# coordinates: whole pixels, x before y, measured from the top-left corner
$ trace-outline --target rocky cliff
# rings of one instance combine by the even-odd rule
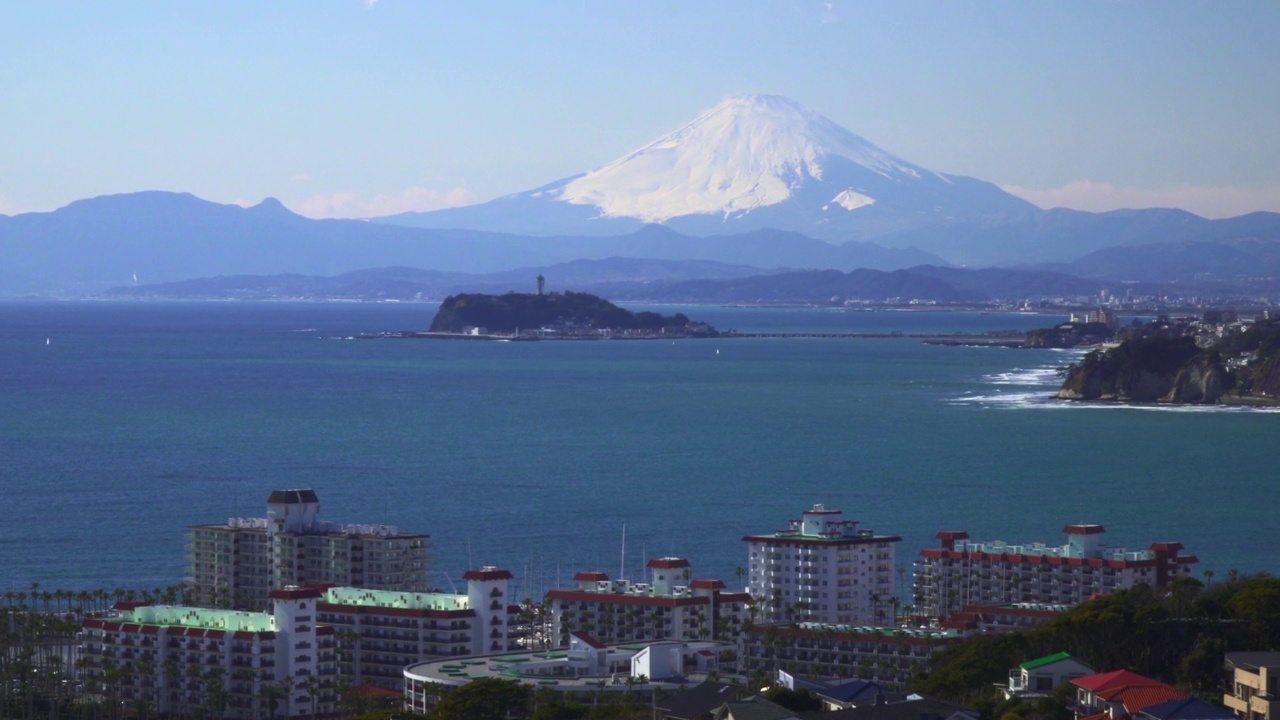
[[[1193,396],[1197,387],[1206,388],[1212,384],[1205,378],[1227,373],[1220,363],[1211,363],[1207,358],[1191,363],[1204,354],[1191,337],[1153,337],[1128,340],[1113,348],[1091,352],[1078,364],[1070,367],[1057,397],[1062,399],[1085,400],[1105,400],[1125,402],[1150,402],[1165,401],[1174,396]],[[1216,402],[1220,393],[1197,400],[1184,402]],[[1189,369],[1191,365],[1202,367],[1200,371]],[[1183,388],[1175,393],[1180,380]]]
[[[1246,330],[1234,333],[1206,348],[1198,346],[1191,335],[1172,336],[1167,334],[1132,337],[1114,347],[1091,352],[1077,364],[1069,367],[1064,382],[1056,395],[1059,399],[1128,402],[1163,402],[1181,404],[1234,404],[1267,405],[1280,403],[1280,321],[1261,321]]]

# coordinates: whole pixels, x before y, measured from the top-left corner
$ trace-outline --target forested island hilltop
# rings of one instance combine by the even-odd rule
[[[691,320],[681,312],[670,316],[648,311],[632,312],[592,294],[566,291],[549,293],[463,294],[451,295],[444,300],[432,322],[428,333],[480,336],[503,335],[526,338],[673,337],[711,337],[719,334],[711,325]]]
[[[1122,330],[1119,344],[1094,350],[1066,369],[1064,382],[1056,395],[1058,399],[1125,402],[1160,402],[1187,404],[1280,405],[1280,319],[1266,318],[1253,323],[1161,320]]]

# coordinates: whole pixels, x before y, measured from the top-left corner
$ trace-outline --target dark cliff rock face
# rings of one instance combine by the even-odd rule
[[[1129,339],[1113,348],[1091,352],[1068,370],[1066,378],[1056,397],[1061,399],[1194,404],[1280,405],[1280,320],[1261,320],[1253,326],[1225,337],[1207,349],[1200,349],[1190,335],[1159,334]]]
[[[1095,351],[1085,356],[1080,364],[1071,366],[1064,382],[1056,397],[1063,399],[1088,400],[1111,400],[1125,402],[1154,402],[1169,399],[1185,366],[1202,352],[1189,337],[1173,338],[1146,338],[1127,341],[1114,348]],[[1183,385],[1192,387],[1188,392],[1193,394],[1198,376],[1189,375],[1183,381]],[[1216,369],[1226,372],[1218,363]]]
[[[1215,403],[1234,386],[1234,379],[1215,356],[1199,355],[1180,369],[1169,392],[1161,399],[1168,402],[1194,404]]]

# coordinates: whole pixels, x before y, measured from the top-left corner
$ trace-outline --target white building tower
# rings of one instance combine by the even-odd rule
[[[509,570],[486,566],[468,571],[462,576],[467,582],[468,605],[475,611],[474,644],[477,654],[507,651],[508,647],[508,594],[509,582],[513,576]]]
[[[749,535],[742,538],[749,546],[749,589],[762,622],[802,621],[866,625],[891,625],[894,619],[895,544],[902,539],[896,536],[877,536],[872,530],[859,528],[857,521],[844,519],[842,512],[818,504],[803,513],[801,519],[789,521],[790,528],[765,535]]]

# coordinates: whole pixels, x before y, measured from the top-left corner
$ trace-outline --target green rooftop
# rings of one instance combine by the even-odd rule
[[[141,606],[123,613],[120,618],[121,622],[155,625],[174,626],[231,631],[263,632],[276,630],[273,616],[265,613],[161,605],[159,606]]]
[[[1019,668],[1025,670],[1030,670],[1060,661],[1071,657],[1068,652],[1060,652],[1055,654],[1049,655],[1020,664]]]
[[[335,587],[325,592],[322,602],[333,604],[372,607],[423,610],[469,610],[469,596],[443,593],[420,593],[345,587]]]

